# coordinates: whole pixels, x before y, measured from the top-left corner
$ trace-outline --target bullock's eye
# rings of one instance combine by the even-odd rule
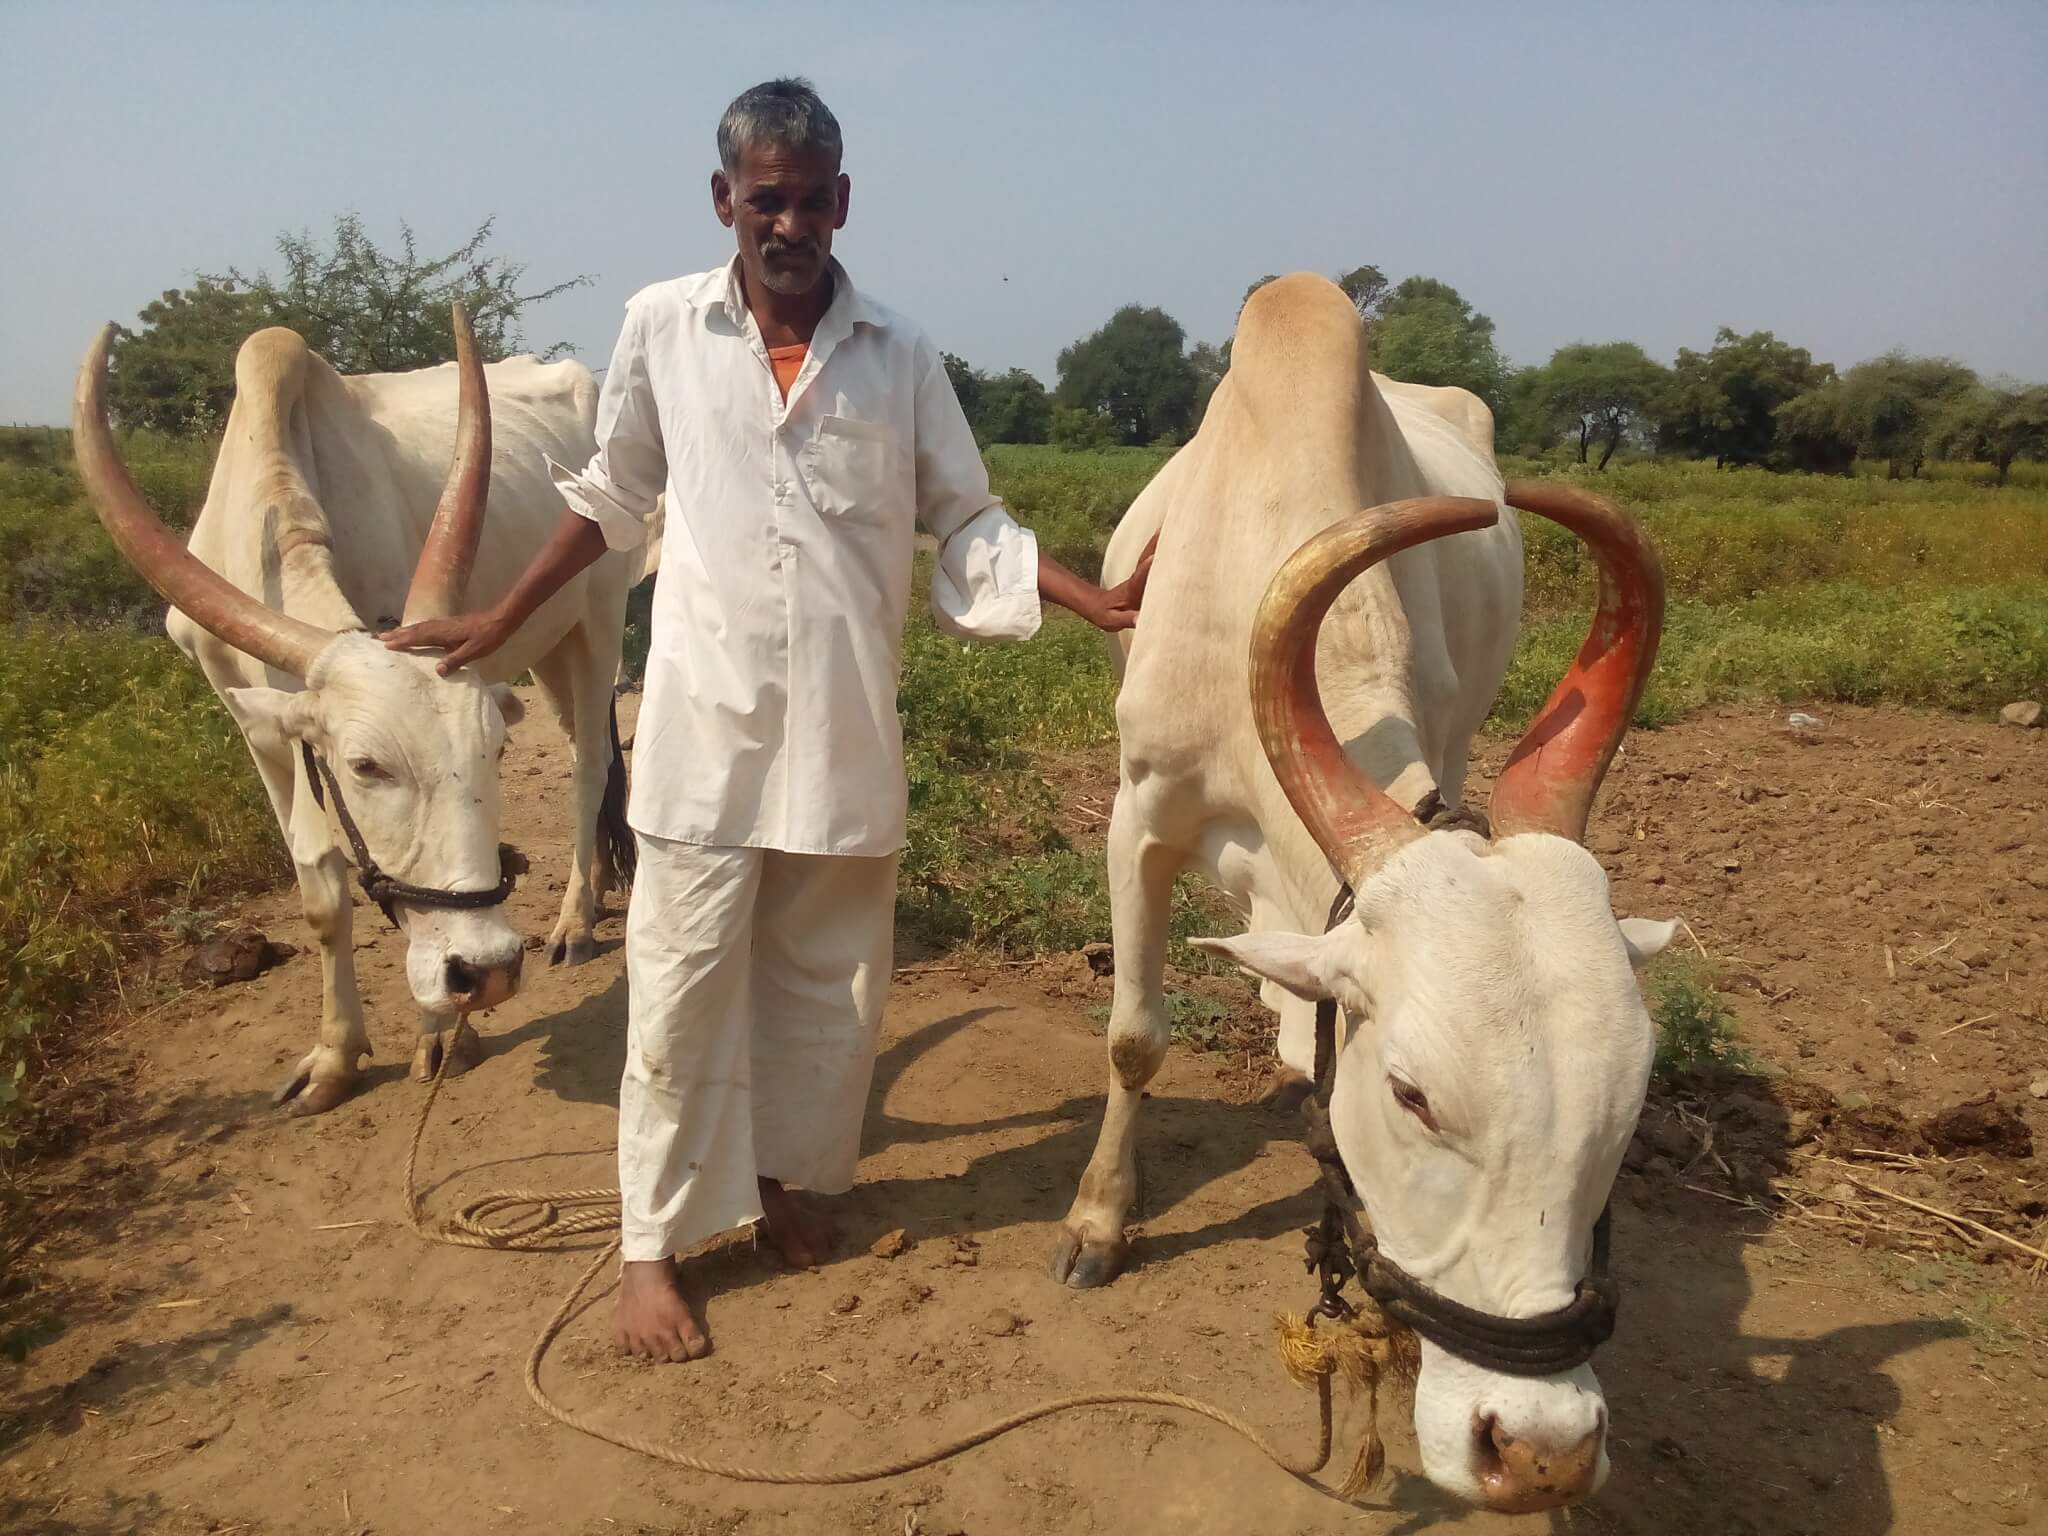
[[[358,778],[368,781],[388,781],[392,776],[373,758],[360,756],[350,759],[349,765],[351,770]]]
[[[1438,1126],[1425,1094],[1417,1087],[1398,1078],[1390,1078],[1390,1084],[1393,1095],[1402,1108],[1415,1116],[1428,1128],[1434,1132]]]

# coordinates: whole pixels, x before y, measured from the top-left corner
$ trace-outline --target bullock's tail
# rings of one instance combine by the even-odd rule
[[[599,855],[604,867],[610,871],[614,885],[622,889],[633,882],[637,866],[636,840],[626,818],[627,779],[615,694],[610,707],[611,754],[598,822]]]

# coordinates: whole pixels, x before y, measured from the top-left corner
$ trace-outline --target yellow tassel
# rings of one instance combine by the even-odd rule
[[[1365,1429],[1351,1467],[1338,1490],[1340,1497],[1354,1499],[1362,1496],[1378,1482],[1385,1469],[1385,1449],[1377,1427],[1377,1390],[1368,1389]]]
[[[1339,1490],[1341,1497],[1356,1498],[1371,1488],[1385,1472],[1385,1449],[1377,1428],[1378,1388],[1384,1379],[1411,1383],[1420,1368],[1419,1342],[1413,1332],[1391,1323],[1371,1308],[1348,1322],[1319,1328],[1297,1315],[1281,1314],[1276,1320],[1277,1345],[1286,1374],[1299,1386],[1310,1387],[1332,1372],[1342,1378],[1354,1399],[1361,1390],[1366,1395],[1366,1426],[1354,1460]]]

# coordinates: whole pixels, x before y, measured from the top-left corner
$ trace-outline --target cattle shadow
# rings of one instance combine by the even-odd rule
[[[1743,1317],[1758,1299],[1749,1263],[1757,1246],[1776,1235],[1776,1216],[1760,1204],[1697,1192],[1701,1174],[1654,1167],[1624,1172],[1614,1192],[1615,1269],[1624,1286],[1618,1331],[1595,1361],[1610,1411],[1612,1475],[1592,1502],[1546,1519],[1555,1536],[1593,1531],[1637,1536],[1888,1536],[1901,1528],[1882,1456],[1882,1425],[1897,1416],[1904,1400],[1885,1368],[1913,1350],[1962,1335],[1963,1325],[1947,1317],[1846,1324],[1802,1337],[1750,1329]],[[1487,1528],[1500,1522],[1460,1505],[1404,1467],[1359,1509],[1392,1518],[1386,1536]],[[1755,1139],[1785,1138],[1788,1122],[1781,1105],[1770,1099]],[[1807,1283],[1854,1297],[1851,1287],[1809,1279]]]
[[[266,1094],[188,1087],[156,1102],[142,1097],[130,1072],[97,1084],[96,1104],[73,1100],[61,1107],[69,1117],[60,1140],[37,1148],[38,1170],[48,1170],[47,1182],[25,1177],[6,1213],[5,1248],[13,1261],[0,1268],[0,1345],[38,1347],[68,1330],[130,1315],[142,1290],[126,1283],[97,1286],[48,1279],[71,1261],[189,1239],[222,1219],[247,1220],[246,1197],[232,1177],[218,1177],[221,1153],[231,1145],[245,1145],[281,1123]],[[173,1259],[148,1280],[176,1282],[178,1268],[190,1259]]]
[[[887,1232],[901,1227],[917,1235],[979,1235],[1016,1226],[1043,1226],[1048,1248],[1095,1146],[1103,1105],[1102,1094],[1075,1095],[1050,1106],[964,1121],[934,1121],[907,1114],[891,1102],[907,1074],[930,1054],[1007,1008],[991,1006],[968,1010],[930,1022],[892,1040],[878,1055],[862,1137],[863,1160],[886,1149],[1015,1135],[1027,1140],[975,1152],[951,1170],[896,1177],[863,1176],[851,1193],[833,1204],[843,1253],[856,1253]],[[1303,1153],[1301,1193],[1253,1205],[1224,1220],[1185,1231],[1149,1235],[1143,1224],[1175,1210],[1207,1186],[1243,1170],[1276,1143],[1299,1144],[1299,1112],[1278,1103],[1227,1104],[1200,1096],[1148,1095],[1140,1135],[1140,1187],[1132,1263],[1153,1264],[1234,1239],[1284,1236],[1313,1220],[1312,1167]],[[538,1041],[537,1086],[565,1102],[615,1108],[625,1055],[626,981],[620,976],[604,992],[485,1040],[492,1056]],[[434,1186],[468,1182],[483,1164],[444,1170]]]
[[[124,1407],[171,1389],[205,1389],[230,1378],[242,1356],[276,1330],[298,1325],[298,1315],[289,1304],[280,1303],[204,1329],[153,1343],[124,1342],[106,1351],[65,1378],[0,1398],[0,1465],[43,1434],[61,1438],[86,1430],[92,1415],[119,1418]]]
[[[862,1141],[863,1160],[888,1148],[1038,1131],[1029,1142],[978,1152],[951,1172],[898,1178],[862,1179],[838,1209],[847,1248],[865,1245],[897,1226],[974,1235],[1022,1224],[1051,1224],[1063,1219],[1094,1146],[1104,1103],[1101,1093],[1072,1096],[1054,1105],[963,1122],[920,1119],[891,1106],[894,1092],[920,1060],[1003,1009],[985,1006],[936,1020],[896,1038],[878,1054]],[[1227,1104],[1196,1096],[1148,1095],[1140,1132],[1140,1187],[1132,1263],[1154,1263],[1232,1239],[1281,1236],[1308,1223],[1315,1211],[1306,1193],[1314,1171],[1303,1155],[1302,1195],[1258,1204],[1223,1222],[1171,1234],[1146,1234],[1142,1223],[1174,1210],[1206,1186],[1241,1171],[1275,1144],[1299,1141],[1299,1113],[1278,1103]],[[618,976],[603,992],[485,1040],[488,1055],[512,1052],[528,1042],[539,1043],[535,1085],[567,1103],[616,1107],[625,1058],[626,980]],[[441,1179],[469,1177],[468,1167]]]
[[[1052,1106],[963,1122],[923,1121],[890,1108],[891,1093],[923,1057],[1006,1008],[985,1006],[936,1020],[896,1039],[878,1058],[862,1150],[864,1159],[883,1149],[1039,1131],[1030,1141],[978,1152],[945,1173],[863,1179],[845,1201],[844,1221],[850,1240],[865,1243],[896,1227],[924,1234],[977,1235],[1019,1226],[1042,1228],[1048,1251],[1097,1141],[1104,1104],[1102,1093],[1072,1096]],[[1178,1209],[1204,1188],[1244,1170],[1276,1143],[1299,1145],[1299,1113],[1270,1101],[1236,1105],[1203,1097],[1147,1094],[1139,1132],[1140,1193],[1133,1215],[1132,1266],[1162,1263],[1178,1255],[1243,1238],[1272,1238],[1300,1229],[1316,1212],[1308,1191],[1314,1169],[1303,1152],[1301,1193],[1247,1207],[1228,1219],[1165,1235],[1148,1233],[1144,1225]]]
[[[65,1145],[44,1151],[44,1167],[62,1171],[47,1185],[28,1186],[34,1203],[9,1238],[13,1260],[0,1287],[0,1336],[23,1358],[91,1329],[174,1328],[184,1314],[153,1309],[157,1299],[183,1285],[205,1292],[212,1282],[184,1274],[201,1261],[201,1235],[240,1227],[253,1218],[245,1183],[220,1171],[221,1154],[231,1145],[260,1144],[265,1134],[287,1134],[291,1124],[271,1108],[269,1094],[187,1087],[154,1101],[141,1095],[131,1072],[101,1081],[96,1105],[71,1104]],[[281,1304],[156,1342],[129,1342],[107,1350],[63,1378],[24,1390],[19,1374],[0,1375],[0,1463],[40,1434],[66,1436],[84,1427],[90,1412],[116,1416],[123,1405],[173,1388],[210,1386],[227,1376],[243,1353],[277,1329],[299,1325],[292,1308]],[[142,1251],[159,1255],[147,1273],[123,1267],[121,1256]]]
[[[66,1493],[53,1502],[13,1493],[0,1494],[0,1530],[35,1533],[39,1536],[127,1536],[131,1533],[174,1529],[174,1518],[187,1529],[220,1529],[220,1522],[202,1526],[193,1522],[190,1510],[175,1511],[156,1493],[118,1494],[98,1491],[79,1501]]]
[[[1760,1299],[1747,1257],[1774,1232],[1774,1216],[1669,1186],[1633,1190],[1634,1201],[1617,1210],[1617,1252],[1628,1290],[1623,1321],[1600,1366],[1616,1425],[1612,1478],[1592,1509],[1599,1529],[1635,1536],[1662,1536],[1675,1526],[1738,1536],[1885,1536],[1899,1528],[1892,1490],[1883,1462],[1882,1427],[1899,1415],[1904,1399],[1885,1367],[1908,1352],[1964,1334],[1964,1326],[1949,1317],[1846,1324],[1803,1337],[1748,1329],[1743,1316]],[[1832,1285],[1852,1305],[1854,1291]],[[1558,1519],[1554,1530],[1580,1529]]]
[[[566,1103],[600,1105],[615,1110],[625,1061],[628,988],[624,974],[616,976],[606,988],[559,1012],[534,1016],[513,1029],[482,1036],[485,1064],[509,1055],[527,1043],[538,1043],[539,1057],[534,1074],[535,1086]]]

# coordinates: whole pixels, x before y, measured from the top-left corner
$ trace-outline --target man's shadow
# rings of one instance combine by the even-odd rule
[[[1712,1187],[1704,1162],[1690,1174],[1655,1169],[1625,1174],[1616,1189],[1616,1266],[1626,1288],[1618,1332],[1598,1363],[1611,1412],[1613,1476],[1595,1503],[1598,1528],[1619,1532],[1812,1533],[1817,1536],[1882,1536],[1896,1529],[1896,1514],[1882,1456],[1881,1430],[1904,1406],[1886,1363],[1966,1330],[1952,1317],[1847,1324],[1802,1337],[1785,1328],[1748,1332],[1743,1314],[1760,1304],[1775,1318],[1794,1307],[1819,1319],[1856,1307],[1856,1287],[1847,1270],[1809,1264],[1773,1283],[1758,1251],[1768,1243],[1788,1258],[1798,1251],[1781,1240],[1773,1212],[1720,1188],[1721,1199],[1688,1186]],[[1710,1116],[1736,1101],[1741,1110],[1715,1120],[1716,1128],[1781,1168],[1789,1165],[1791,1118],[1771,1083],[1756,1078],[1726,1082],[1703,1106]],[[1554,1529],[1583,1529],[1559,1518]]]
[[[956,1169],[879,1178],[866,1171],[851,1193],[833,1204],[841,1257],[860,1253],[884,1234],[901,1227],[912,1237],[978,1236],[1022,1225],[1042,1227],[1048,1250],[1095,1145],[1104,1101],[1101,1093],[1071,1097],[1055,1105],[958,1122],[917,1119],[892,1103],[908,1074],[933,1052],[1009,1009],[985,1006],[932,1021],[894,1040],[878,1054],[862,1141],[863,1161],[887,1149],[1002,1137],[1006,1144],[962,1157]],[[1298,1112],[1272,1103],[1229,1104],[1193,1096],[1149,1097],[1140,1136],[1141,1191],[1137,1222],[1174,1210],[1203,1188],[1244,1169],[1276,1141],[1290,1147],[1298,1142]],[[615,1107],[625,1052],[626,983],[622,978],[568,1010],[533,1019],[487,1043],[492,1055],[538,1040],[537,1085],[564,1101]],[[1316,1212],[1308,1191],[1314,1169],[1303,1152],[1300,1191],[1255,1205],[1197,1229],[1133,1241],[1133,1264],[1157,1264],[1222,1241],[1282,1236],[1306,1226]],[[691,1273],[703,1300],[759,1282],[774,1272],[772,1258],[744,1242],[730,1242],[692,1261]],[[449,1169],[440,1184],[472,1183],[480,1165]],[[533,1161],[514,1157],[495,1166]]]

